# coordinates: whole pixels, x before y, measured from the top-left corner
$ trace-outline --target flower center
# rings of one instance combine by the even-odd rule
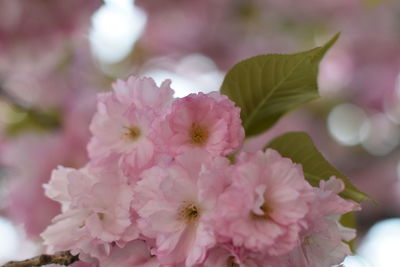
[[[184,201],[180,207],[178,213],[178,215],[179,219],[183,220],[187,223],[193,223],[197,221],[199,219],[200,215],[200,208],[193,203]]]
[[[236,262],[234,257],[233,256],[229,256],[231,257],[228,257],[227,262],[227,267],[239,267],[239,266]]]
[[[128,139],[132,141],[135,141],[140,137],[141,133],[140,128],[139,128],[135,126],[131,126],[129,127],[125,127],[126,131],[124,132],[124,136]]]
[[[305,236],[303,239],[303,244],[306,246],[311,246],[313,242],[313,241],[311,237],[312,236]]]
[[[193,123],[190,130],[190,139],[191,143],[196,145],[200,145],[200,146],[206,143],[208,139],[209,135],[208,131],[206,128],[199,125],[195,123]]]
[[[103,221],[105,218],[105,214],[103,213],[97,213],[97,215],[99,219],[99,220]]]
[[[262,219],[269,219],[270,217],[271,211],[272,213],[272,208],[269,206],[264,202],[260,207],[260,208],[263,212],[263,214],[256,214],[255,212],[251,212],[251,214],[252,218],[257,220]]]

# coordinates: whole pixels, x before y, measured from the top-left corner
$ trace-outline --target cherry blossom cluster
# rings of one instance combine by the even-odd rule
[[[158,87],[152,79],[131,77],[127,81],[119,80],[113,84],[113,91],[99,94],[97,110],[90,126],[92,137],[88,145],[89,161],[85,167],[78,169],[59,167],[53,172],[49,183],[45,185],[46,196],[62,204],[62,213],[55,217],[42,235],[49,252],[68,250],[82,260],[101,267],[160,266],[225,266],[322,267],[340,264],[346,255],[351,253],[349,246],[344,242],[355,238],[354,230],[343,227],[338,221],[341,215],[359,209],[359,205],[338,195],[344,188],[342,180],[332,177],[326,181],[322,180],[319,187],[313,187],[305,180],[302,166],[280,155],[277,151],[270,149],[253,153],[239,152],[245,136],[238,107],[225,96],[217,92],[192,94],[182,98],[174,98],[168,79]]]

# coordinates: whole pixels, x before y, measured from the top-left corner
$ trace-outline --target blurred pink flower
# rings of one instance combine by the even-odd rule
[[[83,166],[88,157],[85,148],[90,133],[87,127],[94,110],[94,95],[82,89],[79,93],[75,92],[74,97],[65,99],[61,118],[62,130],[57,130],[50,132],[41,132],[27,131],[14,137],[5,136],[1,154],[0,161],[9,171],[6,176],[6,198],[5,212],[15,223],[23,225],[29,237],[36,238],[45,228],[51,220],[60,210],[60,205],[45,196],[42,185],[48,181],[52,170],[59,164],[76,167]]]
[[[47,1],[41,0],[32,0],[28,1],[20,0],[4,0],[0,2],[0,61],[12,62],[16,60],[39,59],[51,50],[57,49],[64,45],[65,40],[69,38],[74,34],[85,28],[87,29],[90,23],[90,16],[95,10],[101,6],[101,0],[88,0],[84,1],[76,0],[70,0],[66,2],[62,0]],[[32,60],[31,65],[37,64],[35,60]]]
[[[15,139],[4,144],[4,148],[1,155],[1,160],[4,165],[10,169],[6,177],[7,186],[5,206],[5,214],[17,224],[22,224],[28,236],[35,237],[46,228],[52,217],[60,211],[59,205],[45,196],[43,191],[42,184],[48,181],[48,178],[51,171],[57,164],[64,161],[66,148],[63,146],[62,137],[55,135],[46,135],[24,134]]]

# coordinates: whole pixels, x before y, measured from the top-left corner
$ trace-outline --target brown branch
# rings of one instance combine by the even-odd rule
[[[62,251],[64,252],[60,252],[53,255],[48,255],[44,254],[33,258],[21,261],[13,261],[9,262],[2,266],[0,267],[27,267],[42,266],[50,264],[57,264],[61,265],[68,266],[75,262],[79,260],[79,256],[77,254],[76,256],[72,255],[69,251]]]

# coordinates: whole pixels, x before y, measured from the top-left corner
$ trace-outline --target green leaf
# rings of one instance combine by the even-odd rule
[[[300,105],[318,97],[317,79],[319,62],[327,51],[336,41],[340,37],[337,33],[332,39],[323,46],[307,51],[294,54],[270,54],[253,57],[240,62],[227,72],[221,88],[221,93],[226,95],[241,108],[241,117],[247,137],[262,133],[276,123],[282,115]]]
[[[281,155],[292,159],[292,161],[302,165],[305,177],[310,184],[318,187],[320,180],[327,180],[332,176],[342,179],[345,185],[345,189],[340,195],[345,198],[353,200],[360,203],[361,202],[369,197],[364,193],[359,190],[340,172],[329,163],[317,149],[309,135],[303,132],[289,132],[278,137],[271,141],[266,147],[277,150]]]

